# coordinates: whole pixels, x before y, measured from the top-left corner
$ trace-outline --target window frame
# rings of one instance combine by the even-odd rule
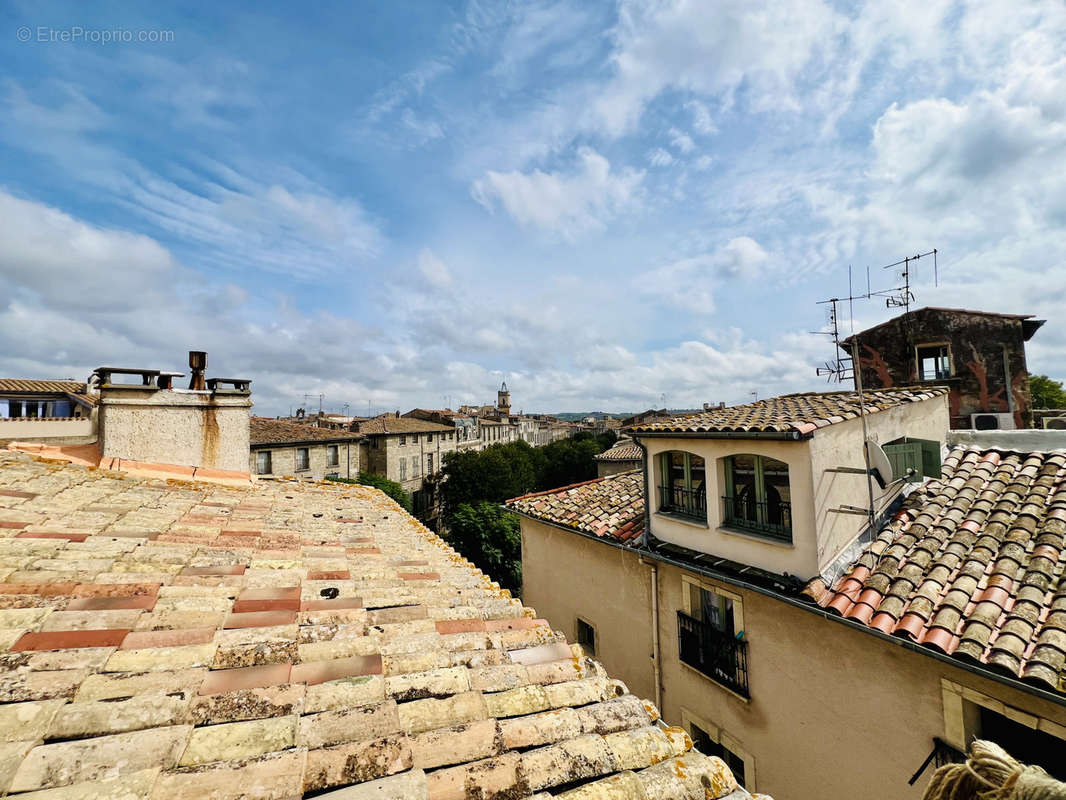
[[[295,450],[295,471],[310,471],[310,452],[308,447],[297,447]]]
[[[592,657],[596,656],[597,627],[582,616],[577,616],[575,624],[575,641],[582,646],[587,656]],[[589,647],[583,636],[583,625],[591,634],[591,647]]]
[[[656,513],[709,527],[709,495],[708,491],[710,484],[707,461],[705,457],[687,450],[672,449],[658,452],[658,492]],[[693,511],[674,508],[672,503],[668,505],[663,502],[666,492],[673,491],[674,485],[672,479],[673,466],[671,457],[674,452],[684,455],[683,469],[684,475],[681,490],[691,494],[696,501],[697,508]],[[703,460],[702,515],[698,514],[699,497],[692,481],[693,468],[692,459],[697,458]]]
[[[720,500],[722,504],[721,527],[729,532],[736,532],[778,544],[794,546],[791,492],[791,467],[789,463],[776,457],[751,452],[735,453],[722,457],[722,464],[725,493]],[[734,467],[734,459],[740,456],[749,456],[753,458],[756,520],[739,519],[731,513],[730,504],[737,501]],[[787,509],[788,524],[784,523],[784,511],[781,523],[772,523],[767,520],[769,504],[765,472],[764,459],[770,459],[784,465],[788,474],[789,500],[780,503],[783,509]]]
[[[681,706],[681,724],[685,731],[692,737],[692,728],[695,727],[702,731],[711,741],[727,750],[744,763],[744,782],[743,787],[748,793],[757,794],[757,767],[755,757],[732,735],[720,726],[710,722],[692,709]]]
[[[256,450],[256,475],[268,475],[273,474],[272,467],[272,450]],[[265,471],[261,469],[261,461],[265,455],[267,470]]]
[[[949,380],[956,375],[952,349],[950,341],[934,341],[914,345],[914,354],[916,369],[916,377],[919,382],[928,383],[934,383],[938,381]],[[935,375],[931,377],[925,377],[922,368],[922,359],[920,354],[922,350],[927,350],[933,348],[942,348],[946,351],[947,375]]]
[[[335,444],[329,444],[327,447],[327,467],[335,467],[340,465],[339,457],[339,445]]]

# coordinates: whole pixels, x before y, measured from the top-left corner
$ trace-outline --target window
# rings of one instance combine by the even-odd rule
[[[339,450],[338,445],[327,445],[327,466],[339,466]]]
[[[741,787],[746,787],[745,772],[745,762],[743,758],[732,751],[721,742],[714,739],[704,730],[699,726],[689,723],[690,733],[695,749],[706,755],[716,756],[722,759],[728,766]],[[719,739],[723,738],[719,734]]]
[[[433,440],[433,435],[434,434],[430,433],[426,435],[426,439],[427,443],[431,443]]]
[[[400,435],[399,440],[399,445],[402,445],[400,446],[406,445],[406,435]]]
[[[411,475],[412,479],[419,477],[418,466],[419,465],[418,456],[411,456]]]
[[[256,456],[256,470],[257,474],[272,474],[272,455],[271,451],[257,451]]]
[[[405,481],[407,478],[407,462],[405,458],[400,458],[399,463],[399,477],[400,481]]]
[[[1066,764],[1062,757],[1066,742],[1049,733],[1031,728],[991,709],[978,705],[978,731],[974,734],[978,738],[990,740],[1009,750],[1010,754],[1022,763],[1040,766],[1059,781],[1066,781]]]
[[[740,597],[716,588],[711,589],[688,580],[683,580],[687,610],[678,610],[679,657],[682,662],[743,697],[749,697],[747,669],[747,643],[744,638],[740,605]]]
[[[726,494],[723,498],[725,508],[724,519],[725,526],[737,528],[783,542],[792,543],[791,500],[787,463],[766,456],[742,454],[728,457],[725,462]]]
[[[428,476],[433,474],[434,470],[434,454],[429,452],[426,456],[426,475]]]
[[[595,630],[591,624],[580,618],[577,618],[577,641],[584,649],[587,655],[591,656],[595,656],[596,648],[596,637]]]
[[[296,470],[298,471],[310,469],[309,460],[309,452],[308,448],[296,448]]]
[[[919,345],[916,349],[919,380],[926,381],[944,380],[951,377],[950,350],[947,344]]]
[[[704,458],[684,451],[670,451],[660,455],[660,498],[659,511],[675,514],[705,522],[707,517],[705,471]]]

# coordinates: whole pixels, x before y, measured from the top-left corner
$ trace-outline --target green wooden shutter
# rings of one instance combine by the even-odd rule
[[[906,476],[906,481],[913,482],[920,481],[923,476],[923,453],[921,445],[918,441],[910,440],[883,445],[883,449],[890,461],[895,479],[899,480]]]

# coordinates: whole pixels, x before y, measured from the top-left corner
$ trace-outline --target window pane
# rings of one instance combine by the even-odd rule
[[[296,456],[296,470],[305,470],[309,468],[309,454],[307,448],[298,448]]]

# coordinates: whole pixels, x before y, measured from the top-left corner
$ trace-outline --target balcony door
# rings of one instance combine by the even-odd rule
[[[683,451],[669,451],[660,455],[659,511],[674,514],[705,522],[707,517],[707,495],[705,462],[703,458],[697,455]]]

